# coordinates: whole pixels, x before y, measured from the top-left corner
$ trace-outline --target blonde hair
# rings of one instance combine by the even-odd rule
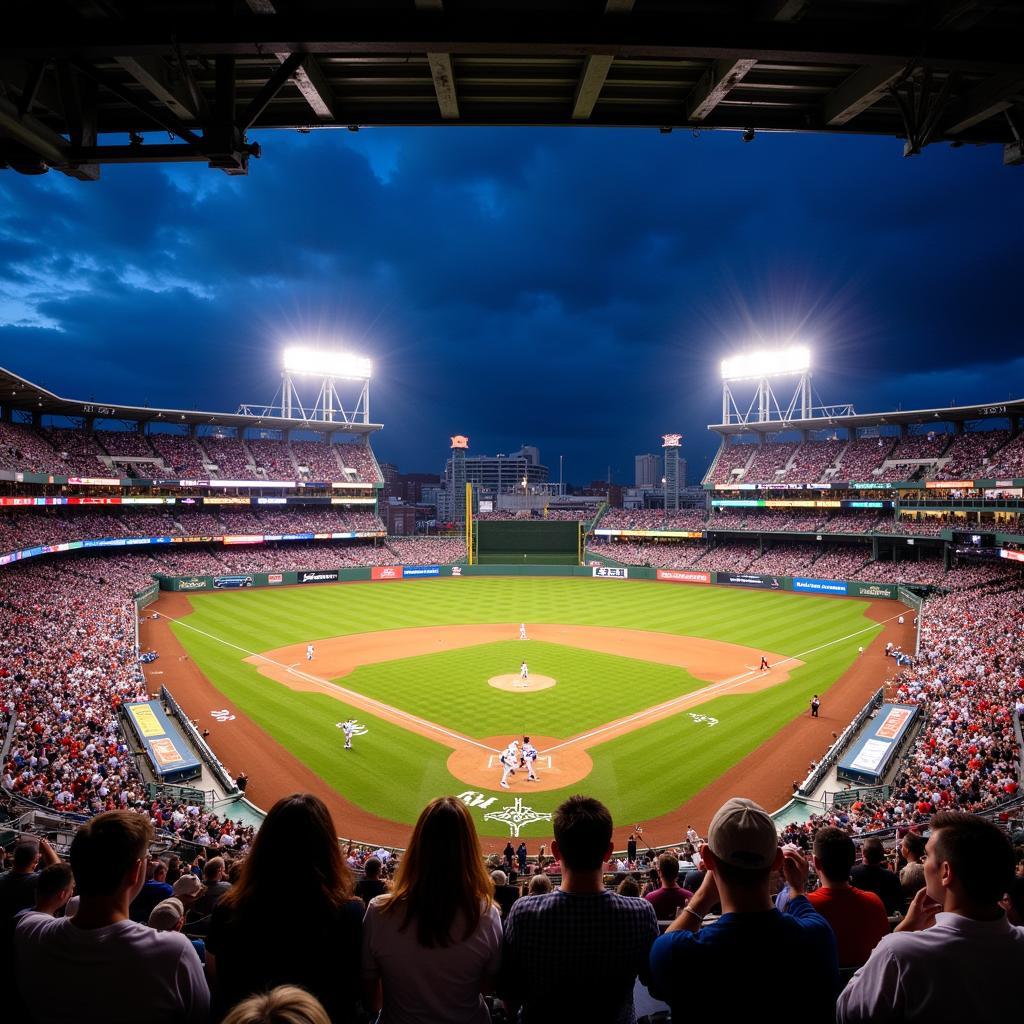
[[[221,1024],[331,1024],[329,1017],[322,1005],[314,996],[297,986],[283,984],[267,993],[252,996],[237,1004],[223,1020]]]

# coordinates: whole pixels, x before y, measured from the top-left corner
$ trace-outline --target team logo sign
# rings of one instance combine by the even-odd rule
[[[522,806],[522,798],[516,797],[513,806],[504,806],[501,811],[488,813],[483,816],[485,821],[493,820],[502,822],[508,826],[512,837],[519,837],[520,829],[539,821],[550,821],[552,817],[551,813],[535,812],[532,808]]]
[[[355,736],[364,735],[368,733],[368,728],[360,723],[356,722],[353,722],[352,733]],[[346,724],[343,722],[336,722],[336,728],[343,729]]]
[[[212,710],[210,715],[220,722],[226,722],[235,720],[236,716],[227,709]]]

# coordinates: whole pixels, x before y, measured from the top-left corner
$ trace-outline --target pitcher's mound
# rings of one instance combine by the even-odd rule
[[[527,679],[522,679],[517,672],[491,677],[488,681],[489,685],[498,689],[516,692],[531,692],[546,689],[556,685],[556,679],[545,675],[531,673]]]

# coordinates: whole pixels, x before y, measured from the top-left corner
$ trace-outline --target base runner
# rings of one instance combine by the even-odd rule
[[[510,788],[508,781],[508,776],[515,771],[516,760],[507,748],[500,756],[500,762],[502,766],[502,777],[500,782],[500,786],[507,789]]]
[[[529,736],[524,736],[523,740],[522,755],[528,772],[527,781],[538,781],[535,771],[535,762],[538,756],[538,752],[532,744]]]

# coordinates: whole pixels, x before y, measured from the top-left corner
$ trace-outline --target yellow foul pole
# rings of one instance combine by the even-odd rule
[[[473,565],[473,531],[472,508],[472,484],[467,481],[466,486],[465,501],[466,505],[465,510],[465,529],[467,556],[467,561],[469,565]]]

